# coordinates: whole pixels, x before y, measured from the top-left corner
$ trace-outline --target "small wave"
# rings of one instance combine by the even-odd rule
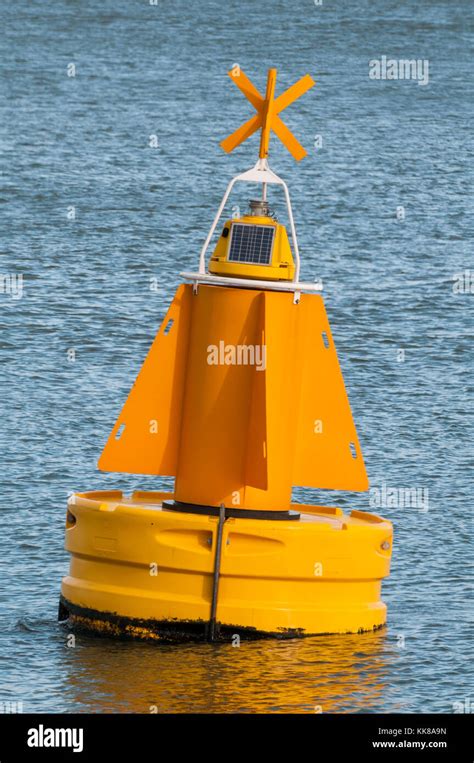
[[[26,616],[18,619],[15,623],[14,630],[21,632],[35,632],[46,627],[50,628],[53,624],[53,620],[46,618],[37,618]]]

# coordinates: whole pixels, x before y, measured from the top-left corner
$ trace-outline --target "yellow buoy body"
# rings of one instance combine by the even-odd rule
[[[380,598],[381,581],[389,572],[392,529],[390,523],[370,514],[291,504],[292,485],[316,486],[332,489],[365,490],[369,484],[322,297],[304,294],[297,303],[292,292],[201,285],[195,294],[191,286],[180,286],[105,447],[98,466],[107,471],[175,475],[175,494],[136,493],[128,500],[120,492],[77,494],[69,503],[65,545],[71,554],[71,569],[62,586],[62,607],[74,623],[96,630],[157,638],[188,634],[205,636],[213,617],[221,634],[237,632],[252,635],[301,635],[354,632],[376,628],[385,623],[386,609]],[[219,521],[215,513],[223,506],[227,511],[217,554]]]
[[[286,107],[315,84],[308,74],[275,98],[276,69],[269,69],[265,98],[237,66],[228,73],[257,112],[220,144],[228,153],[261,128],[259,162],[230,182],[200,255],[198,272],[181,274],[192,283],[178,289],[102,453],[98,467],[105,471],[175,477],[174,493],[136,492],[129,498],[117,491],[76,494],[69,500],[66,527],[66,547],[71,555],[70,574],[62,581],[60,617],[67,616],[73,624],[99,632],[156,639],[282,636],[366,632],[385,624],[386,608],[381,599],[381,582],[389,572],[393,531],[389,521],[371,514],[328,507],[291,504],[293,486],[352,491],[367,491],[368,479],[325,308],[318,284],[299,282],[300,259],[287,184],[268,167],[269,134],[274,132],[298,161],[307,153],[279,117]],[[207,267],[205,256],[235,181],[262,184],[262,197],[250,200],[250,214],[226,222]],[[293,249],[284,226],[275,220],[267,200],[267,185],[278,185],[285,195]]]
[[[371,630],[385,624],[386,608],[380,597],[381,581],[389,572],[392,532],[391,524],[371,514],[354,511],[347,515],[337,508],[292,505],[302,514],[300,520],[283,521],[228,518],[224,524],[217,615],[220,637],[228,638],[237,633],[245,636],[307,636],[312,634],[357,632]],[[217,517],[161,510],[162,501],[173,497],[164,493],[136,492],[129,499],[118,492],[97,492],[74,495],[69,502],[65,545],[71,556],[70,574],[63,579],[61,601],[73,624],[98,632],[156,639],[179,638],[205,638],[210,615],[218,522]]]

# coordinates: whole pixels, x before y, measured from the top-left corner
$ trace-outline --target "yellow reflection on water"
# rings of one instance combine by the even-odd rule
[[[382,709],[387,688],[388,663],[394,659],[395,648],[388,640],[386,629],[361,635],[321,636],[301,640],[241,642],[240,647],[224,644],[161,645],[135,642],[122,642],[76,634],[76,648],[67,650],[67,659],[63,657],[62,674],[69,701],[76,711],[103,712],[167,713],[176,712],[217,713],[246,713],[291,712],[299,713],[372,712]]]

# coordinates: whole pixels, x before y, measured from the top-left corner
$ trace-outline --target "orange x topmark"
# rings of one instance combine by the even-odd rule
[[[237,66],[227,73],[252,104],[258,113],[242,125],[231,135],[221,142],[221,146],[228,154],[260,128],[262,129],[259,155],[262,159],[268,156],[270,133],[272,129],[297,161],[305,157],[307,153],[303,147],[283,122],[278,115],[283,110],[312,87],[315,83],[310,75],[306,75],[275,99],[274,95],[277,69],[269,69],[268,74],[266,94],[264,99],[249,79]]]

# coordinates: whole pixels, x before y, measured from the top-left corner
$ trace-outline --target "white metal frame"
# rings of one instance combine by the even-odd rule
[[[280,291],[295,291],[295,302],[299,301],[299,292],[304,291],[322,291],[322,285],[318,283],[299,283],[300,265],[300,259],[295,227],[288,187],[284,181],[271,170],[266,159],[259,159],[254,167],[247,171],[234,177],[229,183],[215,217],[208,235],[200,253],[199,268],[198,273],[182,272],[181,276],[194,282],[194,291],[197,291],[198,282],[212,283],[219,285],[262,288]],[[276,281],[214,276],[206,271],[206,253],[233,187],[238,182],[251,182],[262,183],[263,199],[266,199],[266,184],[276,184],[282,186],[285,196],[290,226],[295,262],[295,271],[293,281]]]

